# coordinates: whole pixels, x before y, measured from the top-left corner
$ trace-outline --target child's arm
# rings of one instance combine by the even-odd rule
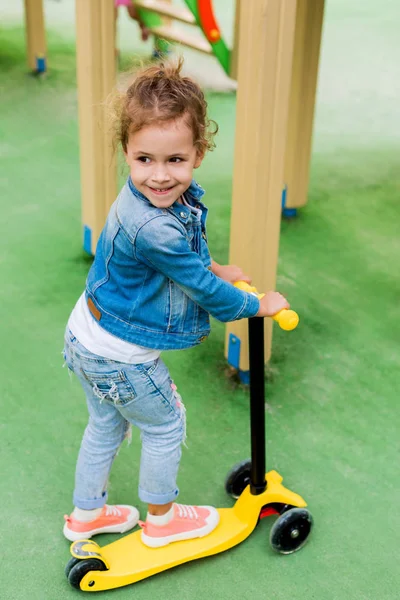
[[[234,283],[238,281],[244,281],[247,283],[251,284],[251,278],[243,272],[241,268],[235,265],[221,265],[212,260],[211,263],[211,269],[214,274],[224,280],[230,283]]]
[[[256,296],[236,288],[231,284],[217,276],[205,266],[199,255],[192,250],[186,237],[184,227],[174,219],[166,215],[160,215],[145,223],[140,229],[135,237],[134,248],[136,258],[153,269],[157,270],[176,284],[195,302],[217,319],[224,322],[255,316],[260,308],[260,301]]]

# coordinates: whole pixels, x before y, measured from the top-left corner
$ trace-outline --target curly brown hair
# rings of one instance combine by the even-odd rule
[[[193,142],[201,156],[215,147],[213,139],[218,130],[218,125],[207,117],[207,102],[201,89],[197,83],[190,78],[181,74],[184,59],[180,58],[177,62],[165,62],[145,68],[137,73],[125,92],[117,92],[111,100],[114,126],[114,141],[115,145],[121,144],[122,148],[126,153],[129,135],[138,131],[147,125],[169,121],[184,117],[193,134]]]

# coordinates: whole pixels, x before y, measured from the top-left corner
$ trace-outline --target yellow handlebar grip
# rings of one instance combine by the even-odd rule
[[[239,290],[243,290],[244,292],[248,292],[251,294],[257,294],[257,288],[254,287],[248,283],[244,281],[236,281],[233,285],[239,289]]]
[[[256,288],[256,287],[249,285],[247,282],[243,281],[238,281],[233,284],[233,285],[239,289],[255,295],[260,298],[264,296],[266,294],[259,294]]]
[[[276,321],[282,329],[286,331],[290,331],[296,328],[299,322],[299,318],[298,314],[294,311],[289,309],[283,309],[272,317],[274,321]]]
[[[272,319],[277,322],[282,329],[286,331],[290,331],[296,328],[299,322],[299,318],[298,314],[294,311],[289,309],[284,309],[272,316]],[[266,294],[259,294],[256,288],[243,281],[234,282],[234,286],[243,291],[254,294],[260,299]]]

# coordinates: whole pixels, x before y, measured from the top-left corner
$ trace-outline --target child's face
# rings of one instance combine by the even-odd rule
[[[193,143],[193,134],[183,118],[158,124],[149,125],[130,135],[125,155],[133,183],[140,192],[145,195],[154,206],[161,208],[169,208],[188,188],[193,178],[193,169],[200,166],[202,159]]]

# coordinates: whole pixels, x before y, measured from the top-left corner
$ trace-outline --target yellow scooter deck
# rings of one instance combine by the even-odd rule
[[[298,507],[305,507],[306,503],[301,497],[281,485],[282,477],[274,471],[270,471],[266,476],[268,486],[264,494],[252,495],[248,486],[231,509],[218,509],[220,516],[220,522],[215,530],[205,537],[173,543],[165,547],[152,549],[144,545],[141,540],[141,531],[137,531],[113,543],[101,548],[93,541],[73,543],[71,549],[72,555],[80,558],[84,555],[99,556],[109,569],[104,571],[91,571],[82,578],[80,586],[83,591],[97,591],[122,587],[183,563],[224,551],[238,544],[248,537],[256,526],[262,507],[275,502],[287,504]],[[80,553],[74,552],[74,544],[80,544]]]

